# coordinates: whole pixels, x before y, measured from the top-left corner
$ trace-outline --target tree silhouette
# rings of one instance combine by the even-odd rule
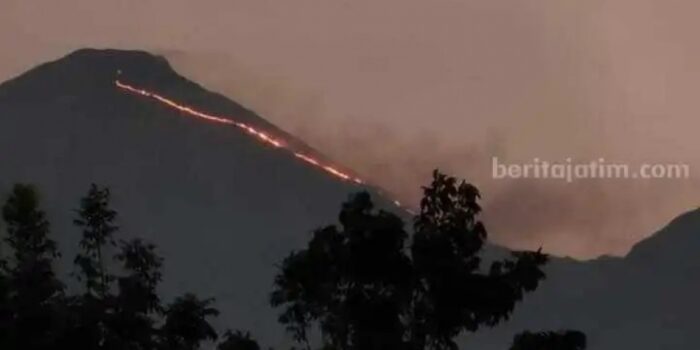
[[[81,202],[75,224],[82,229],[81,249],[74,261],[79,270],[75,275],[86,288],[80,295],[65,295],[63,285],[54,273],[53,264],[59,255],[55,242],[49,238],[49,224],[39,206],[39,198],[33,186],[17,184],[1,209],[6,231],[5,242],[12,253],[8,262],[0,254],[0,350],[42,350],[55,348],[101,350],[197,350],[203,342],[217,340],[217,335],[208,318],[218,315],[218,311],[211,306],[213,299],[201,299],[192,293],[178,298],[166,308],[162,307],[157,288],[162,278],[161,269],[164,260],[157,254],[155,245],[136,239],[120,242],[117,253],[113,257],[121,267],[121,273],[117,275],[109,274],[106,247],[115,246],[113,237],[118,229],[114,222],[118,213],[110,207],[110,191],[93,184]],[[220,349],[259,349],[248,333],[229,333],[220,345]],[[111,286],[115,279],[117,289]]]
[[[114,246],[113,234],[118,230],[114,222],[118,213],[110,208],[110,191],[106,188],[102,189],[92,183],[87,194],[80,200],[80,208],[76,210],[78,217],[73,220],[74,224],[81,229],[82,236],[79,245],[81,249],[73,261],[80,271],[74,275],[85,285],[85,292],[82,298],[72,300],[78,316],[75,320],[76,333],[82,333],[86,343],[91,344],[99,344],[109,346],[116,339],[114,335],[110,334],[109,319],[113,313],[113,297],[110,293],[110,286],[114,278],[107,270],[104,257],[106,245]]]
[[[273,305],[286,305],[286,309],[280,318],[280,322],[285,324],[298,342],[307,342],[307,331],[312,321],[318,321],[328,344],[338,349],[346,349],[351,344],[363,345],[365,349],[380,347],[396,348],[403,343],[399,318],[410,301],[411,265],[403,250],[404,241],[408,236],[403,229],[401,220],[392,214],[384,212],[372,213],[372,205],[368,193],[360,193],[344,204],[340,216],[343,230],[330,226],[315,231],[313,237],[306,250],[292,254],[285,260],[280,274],[275,281],[276,288],[271,297]]]
[[[121,249],[116,258],[122,265],[127,274],[118,278],[119,292],[116,297],[115,304],[115,310],[110,323],[117,338],[114,342],[120,342],[121,348],[136,349],[154,349],[156,344],[154,322],[154,316],[162,313],[161,301],[156,289],[162,278],[160,269],[164,260],[155,253],[155,245],[146,243],[140,239],[135,239],[121,242]]]
[[[339,217],[340,227],[329,226],[316,230],[306,249],[293,253],[285,259],[275,280],[275,289],[271,296],[271,305],[284,308],[279,319],[298,341],[310,349],[308,330],[313,325],[319,325],[324,344],[338,350],[355,349],[457,349],[454,338],[464,331],[475,331],[482,326],[492,326],[507,318],[526,292],[534,290],[545,275],[540,268],[548,258],[539,252],[515,252],[512,259],[495,262],[484,272],[478,255],[487,236],[485,228],[476,218],[481,209],[478,204],[479,192],[475,187],[435,171],[431,185],[425,188],[420,212],[414,219],[412,243],[407,245],[408,237],[402,220],[395,215],[381,210],[375,211],[368,193],[357,194],[344,204]]]
[[[579,331],[566,330],[568,331],[550,332],[538,332],[540,333],[524,332],[516,335],[510,350],[586,350],[587,342],[585,334]]]
[[[53,262],[59,255],[55,242],[48,237],[49,225],[44,213],[39,208],[39,196],[31,185],[18,184],[13,187],[12,192],[2,209],[2,215],[6,225],[7,236],[5,240],[13,253],[11,261],[4,267],[9,284],[8,289],[9,313],[10,324],[7,330],[8,337],[5,341],[8,348],[12,348],[20,344],[23,349],[44,349],[55,340],[57,335],[53,332],[56,326],[57,318],[52,302],[61,296],[63,291],[63,284],[56,278],[53,266]]]
[[[118,299],[122,308],[145,314],[163,312],[160,303],[160,298],[157,294],[156,289],[162,278],[160,270],[162,266],[163,260],[155,251],[155,245],[137,238],[129,241],[123,241],[121,244],[121,251],[116,257],[118,261],[122,262],[124,270],[129,274],[119,278],[119,294]]]
[[[316,325],[321,332],[322,350],[429,349],[458,349],[454,339],[462,333],[497,324],[508,317],[526,292],[534,290],[544,277],[541,268],[548,258],[539,252],[514,252],[511,258],[485,265],[479,257],[487,236],[484,226],[477,220],[479,192],[472,186],[435,171],[431,185],[425,187],[420,212],[414,217],[411,235],[398,215],[375,209],[368,193],[355,194],[343,205],[338,219],[340,224],[318,228],[305,249],[290,254],[284,261],[275,279],[270,303],[283,309],[279,319],[293,335],[295,340],[311,350],[309,330]],[[157,289],[162,277],[163,259],[157,254],[155,245],[136,238],[114,245],[117,212],[110,207],[110,191],[93,185],[82,200],[75,224],[82,229],[81,250],[75,260],[85,291],[77,295],[66,295],[62,284],[54,273],[53,262],[60,256],[55,242],[49,238],[49,224],[39,206],[39,197],[32,186],[19,184],[14,187],[2,210],[9,256],[7,260],[0,256],[0,349],[42,350],[52,348],[103,350],[194,350],[219,338],[209,319],[218,315],[211,299],[202,299],[193,294],[185,294],[163,308]],[[584,350],[586,345],[585,334],[574,331],[523,333],[515,337],[511,350]],[[227,331],[217,346],[217,350],[260,350],[259,344],[246,332]],[[107,246],[118,250],[112,258],[121,266],[117,275],[108,271]]]
[[[229,330],[223,336],[223,341],[218,345],[217,350],[261,350],[257,342],[251,338],[250,333],[246,332],[237,331],[233,332]]]
[[[208,322],[208,318],[219,314],[218,310],[211,307],[213,299],[206,299],[202,300],[192,294],[186,294],[182,297],[179,297],[171,304],[165,310],[166,319],[161,331],[162,333],[164,349],[173,350],[192,350],[199,349],[202,342],[209,340],[213,341],[217,339],[217,334],[212,325]]]
[[[12,311],[10,301],[10,292],[11,282],[7,273],[7,262],[3,255],[1,248],[0,251],[0,347],[9,346],[9,331],[12,324]]]
[[[105,245],[115,246],[113,235],[118,229],[114,222],[118,213],[110,208],[109,203],[111,194],[108,188],[100,189],[97,185],[92,184],[86,196],[81,199],[81,205],[77,212],[79,217],[74,220],[74,224],[82,229],[82,238],[80,242],[81,253],[76,256],[75,262],[81,270],[80,278],[84,279],[87,294],[97,298],[105,298],[109,290],[109,284],[114,278],[107,273],[103,257]]]

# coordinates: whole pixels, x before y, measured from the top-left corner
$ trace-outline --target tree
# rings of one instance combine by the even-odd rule
[[[74,220],[74,224],[82,229],[82,238],[80,242],[81,253],[76,256],[75,261],[81,271],[80,277],[84,279],[87,294],[97,298],[104,299],[109,291],[109,284],[113,278],[107,273],[103,257],[105,245],[116,246],[112,235],[119,229],[114,223],[117,215],[116,211],[112,210],[109,205],[111,194],[108,188],[100,189],[97,185],[92,184],[86,196],[81,199],[80,209],[76,210],[79,217]]]
[[[42,350],[55,348],[105,350],[197,350],[203,342],[217,340],[217,334],[208,319],[219,314],[211,305],[214,299],[201,299],[191,293],[178,298],[166,308],[162,307],[157,288],[162,278],[161,271],[163,260],[156,252],[156,246],[139,239],[121,241],[114,259],[121,265],[121,273],[115,276],[108,272],[105,248],[114,245],[116,211],[109,208],[110,192],[93,184],[81,204],[75,224],[82,228],[81,251],[74,260],[79,270],[77,275],[85,287],[85,292],[78,295],[64,295],[63,286],[53,271],[53,261],[60,256],[55,242],[48,238],[49,224],[39,206],[39,198],[33,187],[28,185],[16,185],[2,209],[2,216],[6,224],[7,236],[5,240],[12,252],[9,262],[0,254],[0,349]],[[258,346],[248,333],[227,332],[219,350],[258,350]],[[116,278],[117,287],[114,292],[111,285]],[[162,322],[160,329],[155,326]]]
[[[52,343],[57,336],[54,332],[57,323],[53,302],[62,295],[63,285],[56,277],[53,266],[54,260],[59,257],[56,243],[48,237],[49,225],[44,212],[39,209],[39,197],[35,189],[30,185],[18,184],[13,187],[12,192],[2,209],[2,215],[6,224],[7,236],[5,241],[13,252],[13,259],[5,267],[8,277],[11,326],[9,328],[10,344],[21,344],[23,349],[41,349]]]
[[[298,342],[307,342],[307,330],[311,321],[317,320],[328,343],[339,349],[346,349],[351,343],[365,349],[378,348],[397,348],[402,342],[400,318],[410,300],[411,263],[403,251],[404,242],[407,237],[400,219],[387,212],[372,213],[372,204],[368,193],[361,193],[344,205],[340,215],[343,230],[330,226],[317,230],[306,250],[290,255],[285,261],[281,272],[275,280],[276,290],[272,295],[272,303],[276,306],[286,304],[287,308],[280,318],[281,323],[285,324]]]
[[[10,338],[9,330],[12,324],[12,312],[10,300],[10,288],[11,286],[9,277],[7,273],[7,262],[0,249],[0,347],[3,347],[3,344],[8,344],[9,336]]]
[[[510,350],[585,350],[587,346],[587,342],[585,334],[579,331],[566,330],[568,331],[550,332],[544,332],[534,333],[526,331],[515,336]]]
[[[72,298],[70,306],[74,308],[73,313],[72,333],[81,334],[82,344],[91,344],[91,346],[110,347],[115,338],[108,324],[114,312],[114,297],[110,292],[112,282],[114,278],[107,270],[104,257],[106,246],[115,246],[113,235],[118,229],[114,223],[117,213],[110,206],[110,191],[106,188],[101,188],[92,183],[87,193],[80,201],[80,207],[76,211],[78,216],[72,222],[81,229],[82,236],[79,243],[80,251],[73,260],[79,271],[75,275],[79,281],[84,282],[85,292],[81,298]]]
[[[223,337],[223,341],[217,346],[217,350],[260,350],[258,343],[252,338],[249,332],[243,332],[239,331],[231,332],[230,330],[225,333]]]
[[[539,252],[513,252],[513,259],[493,262],[484,273],[479,254],[487,238],[487,231],[477,217],[481,210],[478,200],[481,195],[476,187],[435,171],[431,185],[425,188],[420,212],[414,220],[414,239],[411,249],[417,280],[411,326],[412,344],[418,348],[445,349],[457,349],[453,339],[463,331],[473,332],[484,326],[493,326],[508,318],[518,301],[522,300],[525,292],[533,291],[545,276],[541,268],[547,262],[547,257]]]
[[[178,298],[165,309],[165,322],[161,330],[162,338],[161,344],[163,349],[172,350],[198,350],[202,342],[209,340],[216,340],[218,336],[212,325],[209,323],[208,318],[219,314],[217,309],[210,307],[214,299],[206,299],[202,300],[192,294],[187,294]]]
[[[162,258],[155,253],[155,245],[145,242],[140,239],[133,239],[129,241],[122,241],[120,251],[116,258],[123,265],[126,275],[118,278],[119,292],[116,297],[114,314],[109,321],[115,337],[114,341],[120,344],[119,348],[138,349],[153,349],[155,345],[154,316],[161,314],[163,310],[156,289],[162,278],[160,270],[163,262]]]
[[[413,235],[410,246],[403,221],[395,215],[381,210],[375,211],[368,193],[357,194],[343,205],[339,218],[340,226],[329,226],[316,230],[306,249],[291,254],[285,259],[275,280],[275,289],[271,296],[271,305],[284,308],[279,319],[300,343],[310,349],[308,330],[312,325],[319,325],[324,345],[340,350],[359,349],[457,349],[454,338],[464,331],[475,331],[482,326],[492,326],[508,317],[525,292],[534,290],[545,275],[540,269],[547,257],[539,252],[515,252],[512,259],[494,262],[484,272],[479,255],[487,236],[485,228],[476,218],[481,209],[478,204],[479,192],[475,187],[435,171],[431,185],[425,188],[420,213],[414,218]]]
[[[154,345],[154,321],[152,316],[163,312],[156,289],[162,278],[160,270],[163,260],[155,252],[155,245],[142,242],[139,238],[122,242],[121,251],[116,257],[122,263],[127,275],[119,278],[119,293],[117,297],[117,308],[115,318],[115,327],[121,339],[125,340],[129,348],[138,349],[151,349]]]
[[[127,271],[127,275],[119,278],[119,294],[118,299],[121,308],[145,314],[162,312],[161,302],[156,290],[158,285],[162,279],[162,275],[160,271],[164,260],[155,252],[156,246],[137,238],[129,241],[123,241],[121,244],[121,251],[116,257],[123,265],[124,270]]]

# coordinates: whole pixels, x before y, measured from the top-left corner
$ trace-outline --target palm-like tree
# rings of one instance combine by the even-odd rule
[[[178,298],[166,308],[165,312],[166,320],[161,330],[163,339],[163,344],[165,349],[174,350],[192,350],[199,349],[202,342],[209,340],[216,340],[218,336],[213,326],[209,323],[208,318],[219,314],[218,310],[212,307],[213,299],[199,299],[196,295],[187,293],[183,296]]]

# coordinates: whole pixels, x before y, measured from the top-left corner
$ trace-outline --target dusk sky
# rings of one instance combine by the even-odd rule
[[[579,257],[626,253],[634,243],[654,232],[675,216],[698,206],[700,155],[700,42],[697,38],[700,2],[676,0],[406,0],[296,1],[246,0],[51,1],[1,0],[0,5],[0,82],[11,78],[36,65],[84,47],[142,49],[166,56],[181,74],[248,107],[381,186],[414,204],[432,169],[438,167],[474,183],[483,190],[487,225],[495,240],[512,247],[543,248],[548,252]],[[556,162],[570,157],[585,163],[599,158],[618,163],[685,163],[691,167],[691,179],[637,180],[581,180],[570,185],[557,180],[491,180],[491,157],[507,162],[527,162],[535,158]]]

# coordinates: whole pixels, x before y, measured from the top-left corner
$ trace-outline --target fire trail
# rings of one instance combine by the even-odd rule
[[[291,145],[280,138],[272,136],[267,133],[245,123],[240,122],[227,117],[212,115],[198,110],[194,108],[177,102],[160,94],[137,87],[123,82],[119,80],[115,80],[115,85],[120,89],[128,92],[146,97],[191,116],[212,122],[233,126],[242,130],[258,141],[269,146],[285,150],[291,153],[298,159],[335,177],[345,181],[350,181],[359,184],[364,184],[365,182],[359,178],[342,171],[333,165],[325,163],[309,154],[293,149]]]
[[[365,181],[341,170],[333,165],[326,163],[310,155],[294,149],[291,144],[277,137],[272,136],[267,133],[245,123],[237,121],[228,117],[214,115],[203,112],[195,108],[179,103],[174,100],[154,92],[138,87],[129,84],[117,79],[115,82],[116,87],[124,91],[151,99],[169,107],[196,118],[216,123],[228,125],[236,127],[242,130],[261,143],[280,149],[288,151],[298,159],[339,179],[360,184],[365,184]],[[397,200],[392,200],[395,205],[413,215],[416,213],[410,209],[403,207],[401,203]]]
[[[203,112],[195,108],[179,103],[174,100],[154,92],[138,87],[129,84],[117,79],[115,82],[116,87],[126,92],[142,96],[148,98],[193,117],[212,122],[236,127],[242,130],[261,143],[280,149],[288,151],[298,159],[339,179],[360,184],[365,184],[365,181],[341,170],[310,155],[294,149],[290,143],[286,142],[280,138],[272,136],[267,133],[245,123],[237,121],[228,117],[214,115]],[[416,213],[413,210],[406,208],[397,200],[392,200],[395,205],[413,215]],[[379,191],[380,195],[383,193]]]

